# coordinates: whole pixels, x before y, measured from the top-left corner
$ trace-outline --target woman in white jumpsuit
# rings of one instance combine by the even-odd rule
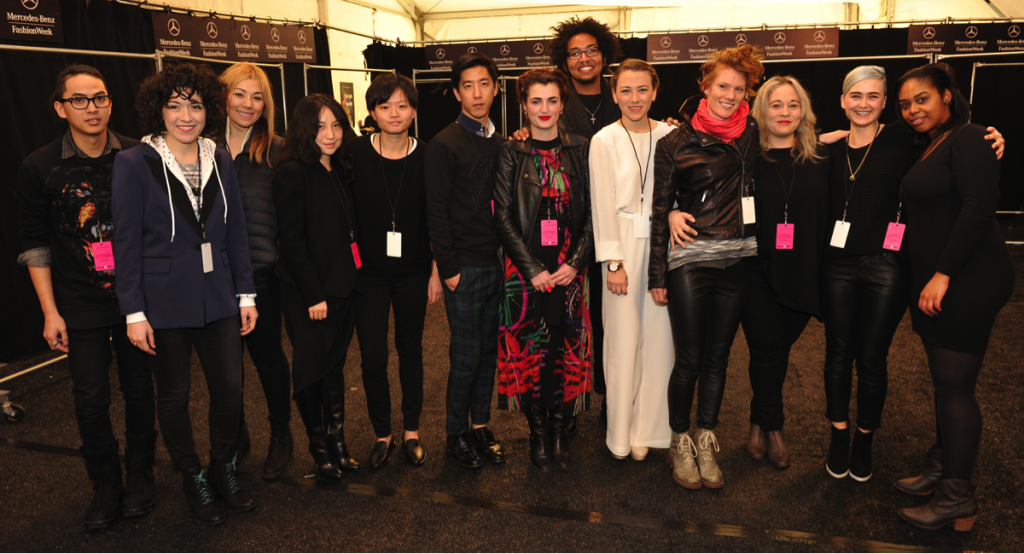
[[[671,437],[668,415],[667,388],[674,360],[672,336],[667,307],[656,305],[647,287],[648,272],[651,201],[654,185],[654,151],[657,141],[675,128],[649,119],[647,114],[656,96],[659,81],[654,68],[644,61],[629,58],[620,64],[611,81],[615,100],[622,112],[620,120],[603,128],[592,138],[590,154],[591,194],[596,257],[601,263],[606,287],[603,291],[604,352],[607,389],[607,446],[615,458],[623,459],[630,455],[638,462],[646,457],[649,448],[669,448]]]

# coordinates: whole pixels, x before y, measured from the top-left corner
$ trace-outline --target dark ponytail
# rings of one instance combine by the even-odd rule
[[[898,81],[896,87],[898,93],[906,82],[913,79],[925,81],[937,89],[941,96],[948,90],[952,97],[949,105],[951,116],[947,121],[936,128],[936,134],[940,134],[946,131],[960,126],[970,122],[971,114],[971,108],[968,101],[959,90],[952,68],[944,62],[925,65],[908,71]]]

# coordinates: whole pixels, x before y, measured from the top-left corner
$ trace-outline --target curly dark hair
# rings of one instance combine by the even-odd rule
[[[195,65],[185,62],[165,66],[161,72],[147,78],[141,86],[137,100],[136,107],[141,117],[141,122],[144,132],[158,134],[166,132],[162,109],[171,98],[179,97],[191,99],[198,95],[205,108],[206,115],[204,129],[207,135],[217,135],[222,133],[226,120],[225,101],[225,86],[216,73],[206,64]]]
[[[538,85],[556,84],[559,90],[560,99],[564,102],[569,85],[568,80],[563,72],[547,68],[538,68],[526,72],[518,77],[515,88],[518,100],[523,104],[526,104],[530,87],[534,85]]]
[[[551,64],[560,69],[567,70],[568,52],[568,42],[577,35],[585,33],[595,37],[604,61],[604,67],[619,60],[623,54],[618,38],[611,31],[607,25],[599,22],[591,17],[587,17],[582,20],[575,16],[550,28],[556,36],[548,44],[549,55]]]
[[[353,177],[353,162],[350,150],[351,142],[356,138],[344,108],[334,98],[326,94],[316,93],[305,97],[299,101],[295,108],[285,136],[285,143],[276,166],[279,168],[289,161],[297,161],[306,165],[311,165],[320,161],[321,151],[316,139],[319,132],[319,117],[324,108],[329,109],[341,125],[343,130],[342,143],[332,157],[332,168],[341,168],[341,176],[348,183]]]

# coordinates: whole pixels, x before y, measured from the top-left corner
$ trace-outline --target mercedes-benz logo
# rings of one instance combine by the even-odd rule
[[[934,38],[936,34],[936,30],[932,27],[926,27],[923,31],[923,37],[928,40]]]
[[[37,8],[40,0],[21,0],[22,5],[29,10],[33,10]]]
[[[173,18],[168,20],[167,26],[168,32],[173,36],[178,36],[180,33],[180,23],[175,19]]]
[[[438,48],[436,51],[436,57],[439,59],[444,59],[446,54],[445,50],[442,48]]]
[[[474,46],[470,46],[467,51],[467,53],[477,53],[478,49]]]
[[[247,25],[243,25],[241,28],[241,35],[243,39],[243,40],[247,41],[251,38],[251,33],[250,29]]]
[[[502,56],[506,56],[509,55],[510,51],[510,47],[507,45],[503,45],[499,48],[499,52]]]
[[[274,42],[279,42],[280,38],[280,33],[278,29],[276,28],[272,28],[271,31],[271,37]]]
[[[539,54],[543,53],[545,46],[541,43],[536,43],[533,47],[533,51],[535,54]]]
[[[697,44],[702,47],[706,47],[709,43],[709,39],[707,35],[700,35],[697,40]]]
[[[978,31],[977,27],[972,25],[972,26],[967,27],[965,33],[967,37],[968,38],[972,38],[972,39],[976,37],[978,33]]]
[[[666,36],[661,39],[659,43],[662,48],[666,48],[666,49],[670,47],[672,43],[672,41],[671,37]]]
[[[745,34],[741,33],[742,34],[737,34],[735,38],[736,44],[739,46],[743,45],[747,43],[747,37]]]
[[[1014,38],[1020,35],[1021,30],[1019,26],[1017,25],[1011,25],[1008,29],[1008,36],[1012,38]]]
[[[775,34],[774,37],[775,42],[779,44],[784,43],[786,40],[786,35],[785,33],[780,31]]]
[[[298,40],[301,44],[305,44],[307,39],[303,29],[302,31],[301,28],[298,32]]]
[[[825,40],[826,39],[826,35],[824,31],[819,30],[814,33],[813,37],[816,42],[821,42]]]
[[[215,39],[217,36],[219,31],[215,23],[211,21],[207,23],[206,28],[208,35],[211,39]]]

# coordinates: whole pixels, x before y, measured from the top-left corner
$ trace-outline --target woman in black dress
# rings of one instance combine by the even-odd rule
[[[360,262],[355,231],[354,201],[350,189],[352,162],[347,143],[354,137],[344,110],[332,97],[314,93],[301,100],[296,107],[272,185],[277,217],[281,257],[276,270],[282,282],[282,307],[287,331],[293,346],[293,381],[294,397],[310,443],[309,448],[320,478],[336,480],[341,478],[340,470],[356,470],[359,466],[349,455],[345,444],[343,428],[345,410],[344,365],[354,326],[354,306]]]
[[[919,161],[910,169],[902,184],[902,206],[906,227],[892,230],[894,243],[905,229],[903,246],[911,264],[911,314],[914,328],[924,343],[935,388],[937,440],[924,475],[900,481],[896,486],[908,493],[923,495],[934,489],[932,500],[924,506],[900,510],[899,516],[920,528],[935,529],[954,521],[957,531],[970,531],[978,511],[972,481],[982,430],[981,411],[974,393],[995,317],[1008,300],[1014,285],[1014,267],[994,216],[999,202],[1000,167],[984,137],[985,129],[970,123],[970,105],[958,90],[952,71],[946,64],[938,63],[911,70],[900,79],[898,98],[903,117],[927,145]]]

